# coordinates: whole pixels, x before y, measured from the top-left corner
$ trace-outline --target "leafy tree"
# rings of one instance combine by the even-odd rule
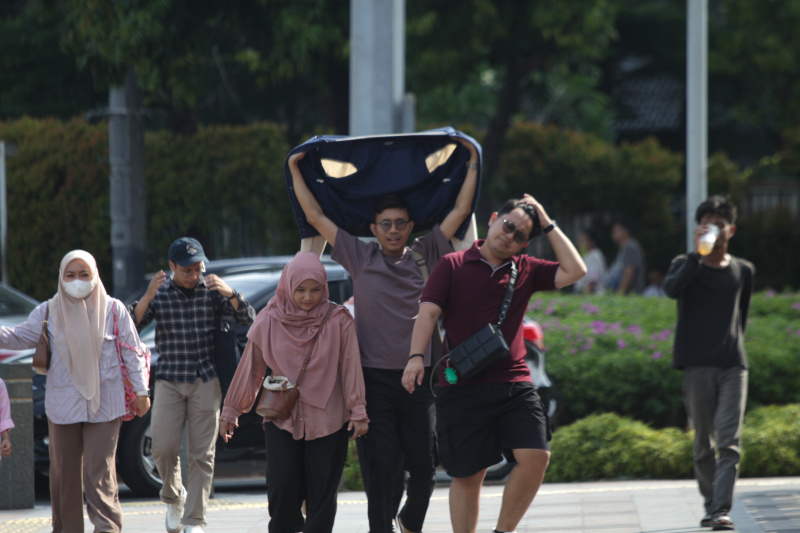
[[[0,66],[0,117],[19,117],[23,115],[69,117],[107,103],[107,92],[96,90],[88,73],[80,73],[74,61],[66,60],[59,46],[62,17],[46,3],[38,0],[26,1],[4,2],[0,7]]]
[[[509,126],[521,115],[542,113],[543,102],[554,103],[559,89],[580,80],[591,87],[597,76],[595,62],[602,58],[616,34],[614,26],[616,2],[609,0],[569,0],[556,3],[540,2],[509,3],[486,0],[468,0],[457,2],[450,0],[410,0],[408,6],[408,86],[421,97],[421,109],[428,109],[423,100],[430,94],[445,101],[449,96],[467,102],[471,99],[478,100],[477,116],[486,119],[484,151],[484,170],[492,176],[497,168]],[[554,121],[558,113],[543,116],[546,121]]]
[[[710,28],[709,69],[721,79],[730,90],[731,96],[729,101],[738,119],[744,123],[766,128],[775,134],[783,128],[796,125],[800,116],[800,100],[796,97],[800,90],[800,35],[797,31],[800,21],[800,3],[777,0],[717,0],[710,5]]]
[[[223,3],[207,0],[184,2],[176,0],[128,0],[113,2],[102,0],[66,0],[64,47],[77,58],[79,66],[88,68],[98,86],[107,87],[119,84],[128,68],[132,68],[145,95],[146,105],[164,110],[175,132],[193,133],[199,119],[212,122],[248,122],[255,119],[274,118],[286,123],[294,138],[312,129],[324,119],[337,126],[346,120],[347,82],[347,7],[346,3],[315,0],[288,2],[257,0]]]

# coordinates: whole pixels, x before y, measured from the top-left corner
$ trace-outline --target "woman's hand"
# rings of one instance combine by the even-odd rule
[[[138,396],[134,403],[134,408],[136,412],[137,416],[142,417],[149,411],[151,404],[149,396]]]
[[[219,432],[225,443],[227,443],[232,436],[233,436],[234,430],[236,426],[232,423],[228,421],[224,420],[220,420],[219,425]]]
[[[368,430],[368,422],[364,420],[351,420],[348,425],[348,431],[353,431],[353,436],[348,440],[353,441],[357,438],[366,434]]]
[[[0,454],[4,457],[8,457],[12,452],[12,446],[9,435],[9,431],[4,431],[2,435],[2,439],[0,442]]]

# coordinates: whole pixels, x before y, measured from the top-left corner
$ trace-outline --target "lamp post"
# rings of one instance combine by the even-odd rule
[[[686,187],[686,243],[687,251],[692,251],[694,246],[694,233],[695,223],[693,215],[695,208],[707,197],[707,67],[708,45],[708,0],[688,0],[687,5],[687,78]]]

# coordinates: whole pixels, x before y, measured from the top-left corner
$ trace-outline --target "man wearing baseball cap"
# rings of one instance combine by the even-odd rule
[[[162,501],[167,504],[166,531],[176,533],[184,529],[188,533],[202,533],[202,527],[206,525],[206,509],[212,485],[216,439],[221,398],[221,390],[214,359],[214,342],[213,333],[216,313],[233,316],[238,324],[251,325],[255,317],[255,310],[242,296],[214,274],[203,275],[207,259],[200,243],[191,237],[181,237],[173,242],[169,249],[170,278],[162,271],[156,273],[143,296],[130,307],[139,332],[155,319],[156,323],[156,348],[159,352],[151,424],[153,438],[152,453],[156,466],[164,484],[160,494]],[[183,487],[179,460],[184,426],[188,426],[189,477],[186,491]]]

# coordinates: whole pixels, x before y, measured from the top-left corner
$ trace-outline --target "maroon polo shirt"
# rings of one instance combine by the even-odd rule
[[[497,322],[510,277],[510,260],[495,268],[484,259],[478,248],[485,241],[479,240],[469,249],[444,256],[433,269],[420,301],[435,304],[443,310],[442,321],[450,347],[455,347],[488,324]],[[510,355],[497,363],[472,380],[459,379],[456,385],[476,383],[507,382],[531,382],[530,372],[524,360],[526,353],[524,342],[522,324],[531,295],[538,291],[555,290],[555,276],[560,264],[523,255],[512,257],[519,270],[510,307],[501,329],[510,349]],[[440,370],[440,385],[448,386],[443,376],[444,361]]]

